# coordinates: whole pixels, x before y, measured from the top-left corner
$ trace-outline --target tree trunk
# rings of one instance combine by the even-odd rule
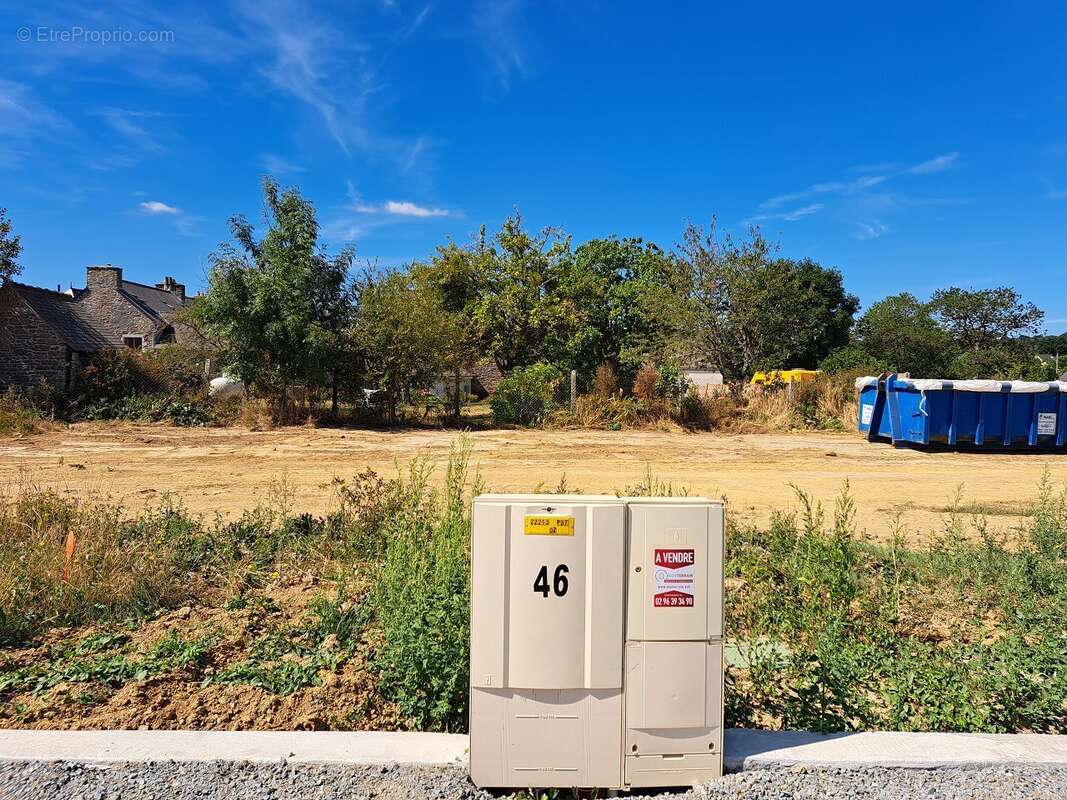
[[[338,414],[338,386],[337,382],[338,378],[337,370],[335,367],[332,372],[331,403],[331,414],[335,419]]]

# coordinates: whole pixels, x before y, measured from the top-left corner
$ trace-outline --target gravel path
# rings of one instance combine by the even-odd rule
[[[144,763],[97,766],[50,762],[10,762],[0,764],[0,800],[37,800],[42,797],[63,800],[321,800],[489,800],[492,796],[473,787],[462,768],[439,769],[392,766],[269,764],[241,762]],[[872,799],[885,800],[1022,800],[1067,798],[1067,771],[1040,768],[1002,767],[981,769],[906,770],[772,769],[733,774],[706,786],[680,794],[661,794],[654,797],[693,800],[844,800]]]

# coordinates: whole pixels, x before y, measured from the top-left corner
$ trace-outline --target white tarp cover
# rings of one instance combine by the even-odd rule
[[[1000,393],[1007,382],[991,380],[959,380],[953,381],[938,379],[920,379],[898,378],[895,385],[919,391],[935,391],[945,389],[954,389],[959,391]],[[1011,381],[1009,391],[1015,394],[1032,394],[1058,390],[1067,394],[1067,381],[1038,382],[1028,381]],[[855,379],[855,389],[860,390],[868,386],[877,385],[878,377],[866,376]]]
[[[907,388],[911,388],[920,391],[936,391],[945,388],[945,381],[938,379],[904,379],[897,382]]]

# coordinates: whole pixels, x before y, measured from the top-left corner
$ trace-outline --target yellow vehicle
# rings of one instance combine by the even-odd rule
[[[758,385],[774,383],[782,383],[786,384],[807,382],[813,380],[820,374],[820,370],[798,369],[789,369],[787,370],[775,370],[764,372],[756,372],[750,382],[753,385]]]

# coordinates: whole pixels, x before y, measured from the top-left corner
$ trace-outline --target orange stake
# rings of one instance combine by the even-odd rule
[[[70,531],[66,539],[66,544],[65,548],[66,558],[63,575],[64,582],[69,582],[70,578],[71,565],[75,549],[76,538],[74,532]]]

